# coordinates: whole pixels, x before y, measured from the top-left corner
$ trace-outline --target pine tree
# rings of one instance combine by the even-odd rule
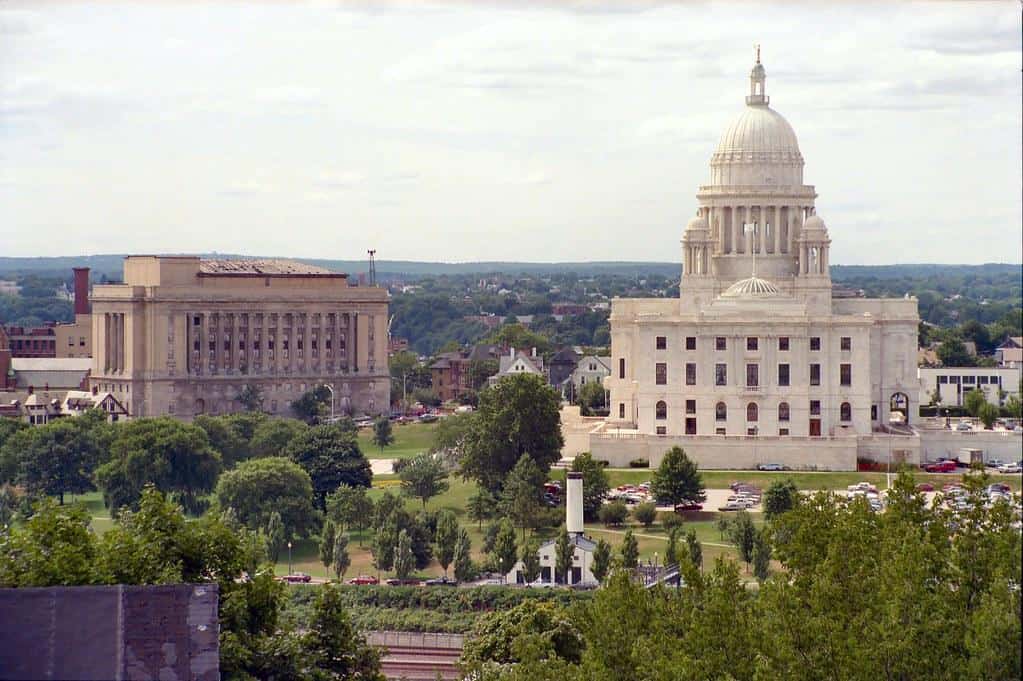
[[[400,530],[394,552],[394,570],[398,579],[405,580],[410,577],[415,566],[415,559],[411,545],[411,538],[406,530]]]
[[[690,560],[697,569],[703,571],[702,545],[698,540],[694,530],[689,530],[686,535],[686,541]]]
[[[333,553],[335,542],[336,530],[334,522],[328,518],[323,525],[319,547],[319,556],[321,561],[325,568],[329,569],[333,563]]]
[[[286,540],[285,529],[279,512],[273,511],[270,515],[266,531],[267,541],[267,553],[271,563],[276,563],[285,544]]]
[[[677,565],[679,563],[678,542],[678,536],[679,532],[677,528],[672,528],[669,533],[667,548],[665,554],[665,566]]]
[[[350,565],[350,557],[348,551],[348,547],[349,539],[347,534],[338,531],[335,536],[332,554],[332,568],[339,581],[342,579],[344,574]]]
[[[638,543],[631,530],[626,530],[621,548],[622,562],[624,567],[628,569],[633,569],[637,567],[639,555]]]

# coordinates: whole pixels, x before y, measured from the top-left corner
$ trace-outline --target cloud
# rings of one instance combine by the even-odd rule
[[[363,184],[366,180],[366,175],[361,171],[326,171],[319,174],[313,183],[320,188],[330,190],[339,190],[348,189]]]
[[[217,194],[224,197],[237,198],[246,198],[269,193],[274,190],[271,185],[262,181],[251,179],[242,179],[231,183],[226,187],[218,191]]]
[[[954,26],[942,26],[915,32],[910,37],[908,44],[911,49],[949,55],[966,55],[973,56],[1006,53],[1018,53],[1020,49],[1020,29],[1015,21],[1000,21],[996,18],[986,17],[980,24],[976,20],[958,21]],[[1014,12],[1011,16],[1018,19],[1018,12]]]

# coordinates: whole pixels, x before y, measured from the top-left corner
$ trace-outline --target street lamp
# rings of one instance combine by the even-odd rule
[[[327,384],[323,384],[323,387],[327,388],[330,393],[331,397],[330,410],[330,422],[333,423],[334,419],[334,412],[335,394],[334,390],[331,385]]]
[[[292,573],[292,542],[288,541],[287,545],[289,558],[288,559],[289,566],[288,573],[290,576]]]

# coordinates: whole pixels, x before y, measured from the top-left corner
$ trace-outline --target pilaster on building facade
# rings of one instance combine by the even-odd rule
[[[794,131],[785,118],[769,107],[765,70],[758,58],[751,72],[745,109],[724,133],[710,163],[711,183],[698,188],[696,213],[683,230],[681,291],[678,299],[614,299],[610,318],[612,342],[611,375],[604,382],[610,393],[611,413],[605,425],[590,437],[593,455],[622,466],[633,458],[648,458],[656,466],[665,450],[677,443],[708,468],[747,467],[762,462],[780,462],[796,468],[855,468],[858,449],[871,447],[875,434],[910,425],[919,407],[915,360],[919,319],[916,299],[871,299],[834,296],[830,275],[831,237],[815,206],[816,188],[803,181],[804,160]],[[919,442],[907,446],[918,453]]]
[[[387,346],[388,292],[376,286],[349,286],[347,275],[287,260],[208,260],[190,256],[130,256],[125,259],[123,284],[94,286],[92,300],[93,388],[115,394],[133,417],[169,415],[189,419],[200,414],[222,414],[242,410],[238,397],[247,386],[258,389],[263,399],[262,411],[279,415],[291,415],[291,403],[307,391],[324,384],[333,390],[335,414],[378,414],[389,410],[390,385]]]

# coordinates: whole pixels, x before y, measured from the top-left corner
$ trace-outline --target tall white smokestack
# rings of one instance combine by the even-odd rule
[[[566,525],[568,534],[582,535],[584,530],[583,507],[583,481],[581,472],[567,472],[566,506]]]

